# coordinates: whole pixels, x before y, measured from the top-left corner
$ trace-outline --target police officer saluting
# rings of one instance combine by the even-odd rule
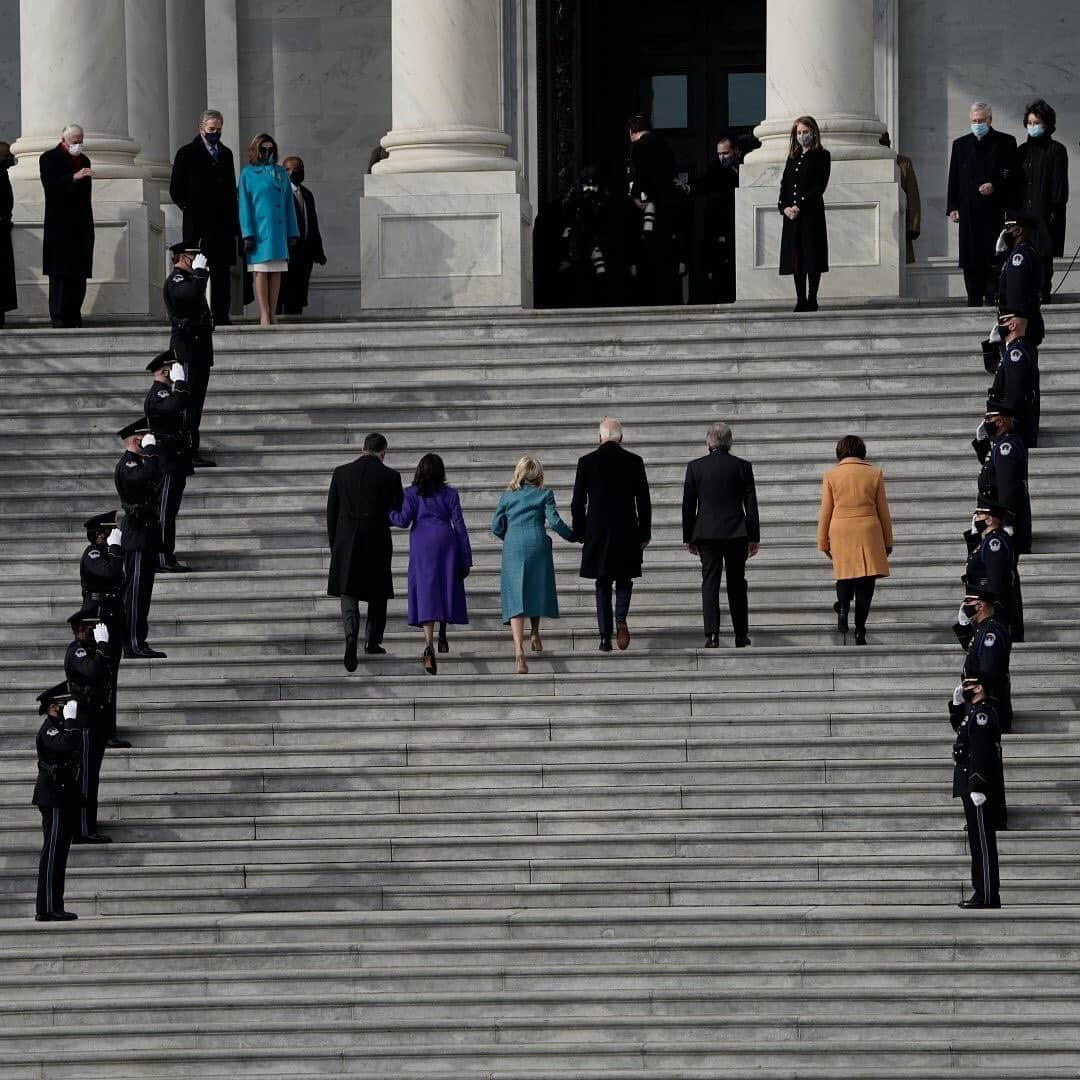
[[[125,627],[123,598],[124,584],[124,558],[121,546],[122,531],[117,527],[117,512],[112,511],[87,520],[84,524],[87,534],[88,546],[83,552],[80,563],[80,579],[84,606],[96,601],[99,606],[100,618],[108,630],[110,642],[114,645],[109,658],[111,670],[111,692],[103,724],[106,748],[129,748],[132,744],[117,737],[116,728],[117,680]]]
[[[171,349],[153,358],[145,369],[155,377],[144,401],[144,411],[157,442],[164,472],[159,508],[161,543],[157,567],[158,572],[190,572],[190,567],[178,562],[175,555],[176,520],[190,469],[189,434],[187,429],[188,389],[183,365],[176,361]]]
[[[213,319],[206,298],[209,273],[207,258],[196,248],[179,243],[170,247],[173,257],[173,269],[167,277],[163,293],[172,328],[170,347],[175,357],[184,367],[189,390],[188,423],[191,439],[191,464],[196,467],[213,467],[216,463],[200,453],[200,425],[213,358]]]
[[[32,800],[42,813],[43,845],[39,862],[35,921],[43,922],[75,920],[78,916],[64,909],[64,891],[66,867],[73,827],[80,801],[78,779],[81,739],[78,731],[68,730],[64,721],[77,719],[77,707],[64,681],[38,696],[39,714],[45,716],[36,738],[38,773]]]
[[[73,843],[109,843],[110,838],[97,832],[97,800],[100,772],[105,750],[105,735],[107,711],[112,687],[111,655],[117,644],[110,643],[108,629],[100,619],[99,605],[92,601],[68,618],[75,639],[68,646],[64,666],[70,693],[78,705],[77,720],[71,725],[80,732],[80,789],[83,805],[78,817]]]
[[[996,831],[1006,826],[1006,807],[1001,750],[1001,728],[996,707],[992,699],[994,686],[977,678],[965,677],[953,698],[952,721],[957,736],[953,749],[954,768],[953,797],[963,799],[971,861],[972,896],[958,905],[965,910],[1001,907]]]
[[[128,658],[163,658],[167,655],[147,644],[148,618],[155,577],[161,533],[159,514],[160,494],[165,475],[155,439],[144,416],[119,431],[117,436],[124,441],[125,451],[114,470],[114,479],[124,513],[121,545],[124,552],[125,567],[123,655]]]
[[[998,598],[995,610],[999,618],[1006,624],[1012,643],[1023,642],[1024,630],[1021,589],[1012,539],[1004,528],[1008,513],[1006,508],[988,500],[981,500],[976,507],[972,519],[972,529],[964,534],[969,550],[963,581],[965,585],[984,581]]]
[[[996,596],[983,581],[968,584],[960,614],[961,623],[968,619],[967,628],[971,633],[962,670],[962,678],[978,679],[984,686],[993,686],[998,703],[1000,724],[1003,734],[1011,730],[1012,717],[1010,666],[1011,640],[1005,627],[995,612]]]
[[[999,316],[998,324],[1001,337],[993,383],[987,396],[1008,405],[1014,410],[1016,418],[1016,431],[1029,449],[1037,445],[1040,417],[1040,404],[1038,350],[1027,337],[1029,318],[1013,313],[1005,313]]]
[[[997,250],[1006,254],[1000,275],[998,291],[998,316],[1011,313],[1028,320],[1027,335],[1032,345],[1036,348],[1041,345],[1045,335],[1041,306],[1040,290],[1042,277],[1041,259],[1031,241],[1038,224],[1037,220],[1029,215],[1019,214],[1007,218],[997,243]]]
[[[988,399],[984,416],[972,445],[982,464],[977,483],[977,497],[979,501],[987,500],[1007,509],[1013,516],[1014,554],[1018,560],[1020,555],[1030,553],[1032,544],[1032,523],[1030,499],[1028,487],[1028,454],[1024,442],[1014,431],[1015,415],[1012,407],[993,399]]]

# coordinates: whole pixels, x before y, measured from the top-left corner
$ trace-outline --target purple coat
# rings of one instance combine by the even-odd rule
[[[415,627],[427,622],[468,623],[463,571],[472,566],[472,553],[458,494],[454,488],[446,485],[429,497],[422,497],[414,485],[406,489],[401,510],[389,513],[391,523],[398,528],[411,528],[408,576],[408,623]]]

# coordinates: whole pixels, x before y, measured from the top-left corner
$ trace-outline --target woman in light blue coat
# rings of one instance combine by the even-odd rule
[[[259,306],[260,324],[266,326],[274,323],[282,275],[288,265],[289,248],[300,238],[291,183],[288,174],[278,162],[278,149],[273,137],[261,132],[249,142],[248,153],[249,165],[242,170],[238,185],[239,219],[248,269],[252,272],[255,295]]]
[[[545,530],[546,525],[570,542],[575,539],[573,531],[558,514],[553,491],[543,487],[544,472],[537,459],[527,456],[519,460],[508,490],[499,501],[492,524],[492,533],[503,542],[501,573],[502,620],[511,624],[515,650],[516,673],[528,674],[524,653],[524,621],[527,616],[531,621],[531,647],[534,652],[543,652],[540,633],[541,617],[559,617],[551,541]]]

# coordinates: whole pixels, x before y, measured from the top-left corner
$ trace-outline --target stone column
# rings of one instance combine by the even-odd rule
[[[521,193],[518,163],[507,154],[511,142],[504,121],[502,0],[392,0],[392,129],[382,141],[390,156],[366,178],[361,206],[362,307],[523,306],[531,301],[530,206]]]
[[[825,196],[830,246],[830,273],[822,280],[821,297],[898,297],[903,254],[901,200],[894,154],[877,142],[885,128],[875,111],[874,0],[771,0],[767,6],[766,81],[766,119],[754,130],[763,147],[748,156],[742,168],[737,196],[737,294],[740,299],[793,298],[793,284],[777,274],[782,218],[776,207],[780,181],[788,153],[791,125],[798,115],[812,115],[820,125],[823,143],[832,156],[832,176]]]
[[[141,148],[135,160],[152,179],[167,182],[170,174],[169,117],[169,102],[167,68],[165,0],[125,0],[125,18],[129,131]]]
[[[44,202],[38,171],[38,155],[58,144],[64,125],[77,122],[84,128],[86,151],[92,161],[95,228],[94,276],[90,279],[84,311],[90,315],[158,315],[162,308],[160,290],[163,277],[163,222],[156,187],[136,158],[139,146],[129,133],[125,16],[125,0],[102,0],[74,4],[66,0],[20,0],[20,47],[22,58],[22,135],[13,148],[20,162],[11,173],[17,206],[14,238],[17,266],[28,268],[20,284],[20,311],[35,315],[47,313],[47,283],[40,273]]]
[[[204,0],[166,0],[167,66],[168,71],[169,103],[168,123],[170,147],[173,155],[178,147],[196,137],[199,115],[208,107],[207,98],[206,37]],[[225,117],[235,136],[237,117]],[[235,148],[235,138],[231,143],[227,134],[224,140]]]

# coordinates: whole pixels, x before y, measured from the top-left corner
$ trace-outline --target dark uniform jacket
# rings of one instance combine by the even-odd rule
[[[957,736],[953,749],[954,766],[953,797],[961,797],[976,792],[987,795],[984,812],[987,823],[994,828],[1004,828],[1006,803],[1001,752],[1001,731],[997,708],[991,700],[970,703],[957,729]]]
[[[112,687],[112,652],[116,647],[111,641],[102,645],[93,640],[82,642],[76,639],[69,644],[65,657],[64,668],[70,691],[79,705],[77,717],[72,726],[80,728],[94,726],[104,708],[108,705]]]
[[[122,526],[122,547],[124,551],[155,551],[161,533],[159,513],[157,504],[161,486],[166,474],[161,455],[152,453],[146,455],[125,451],[118,462],[114,472],[115,485],[124,510]]]
[[[985,681],[985,685],[1005,685],[1008,679],[1011,649],[1011,642],[1008,632],[996,616],[992,616],[973,626],[974,633],[965,658],[962,673],[964,678],[977,678]]]
[[[1029,449],[1037,446],[1040,414],[1038,351],[1027,338],[1021,337],[1007,343],[1003,342],[999,350],[1000,358],[988,396],[1011,407],[1016,415],[1016,431]]]
[[[173,165],[170,184],[170,197],[183,213],[183,242],[190,246],[199,245],[211,264],[232,266],[236,263],[239,226],[236,173],[232,151],[219,143],[217,158],[212,157],[201,136],[197,136],[177,151]]]
[[[1004,223],[1010,187],[1015,176],[1016,144],[1015,137],[992,129],[980,140],[970,133],[955,140],[951,150],[946,201],[946,213],[959,212],[959,267],[989,267],[996,262],[995,243]],[[994,188],[992,195],[981,195],[977,189],[985,183],[992,183]]]
[[[117,602],[124,588],[124,564],[122,548],[118,546],[111,547],[90,544],[84,551],[80,563],[80,579],[84,603],[94,601],[107,605],[109,601]]]
[[[14,199],[8,169],[0,165],[0,314],[17,308],[15,269],[12,240]]]
[[[179,468],[187,465],[186,414],[188,395],[186,381],[179,381],[171,386],[155,381],[151,386],[144,400],[144,414],[147,418],[158,442],[163,466],[167,468]]]
[[[1019,148],[1017,162],[1018,209],[1036,218],[1040,222],[1035,237],[1035,249],[1043,259],[1063,256],[1066,227],[1066,206],[1068,199],[1068,153],[1065,146],[1047,135],[1036,138],[1029,137]]]
[[[1027,554],[1031,552],[1032,524],[1030,498],[1028,488],[1028,463],[1027,450],[1022,439],[1014,433],[1008,433],[991,440],[987,451],[980,444],[975,448],[983,463],[978,479],[977,488],[978,498],[995,502],[1007,508],[1013,515],[1013,537],[1016,554]]]
[[[175,267],[167,276],[163,290],[164,301],[173,328],[170,343],[180,363],[202,363],[209,367],[214,366],[212,340],[213,318],[205,296],[210,272],[205,269],[190,272]]]
[[[375,455],[365,454],[353,462],[337,467],[333,474],[327,501],[327,530],[331,553],[327,592],[333,596],[347,595],[363,600],[389,598],[394,595],[391,567],[392,543],[388,513],[402,506],[403,494],[400,474],[387,466]]]
[[[797,206],[800,210],[799,216],[793,221],[784,216],[782,222],[780,257],[780,275],[799,273],[821,273],[829,271],[828,242],[824,196],[831,174],[831,155],[824,147],[804,153],[800,146],[787,160],[781,182],[777,208],[781,214],[786,207]]]
[[[642,544],[651,538],[651,502],[645,467],[641,457],[623,448],[616,442],[609,441],[579,459],[571,507],[573,533],[584,542],[579,576],[592,579],[608,577],[620,580],[640,576],[642,564]]]
[[[36,745],[38,764],[38,774],[32,798],[32,804],[44,808],[71,809],[81,804],[82,800],[79,786],[79,766],[81,753],[82,737],[78,731],[65,729],[63,719],[46,716],[37,734]]]
[[[995,529],[973,537],[973,549],[968,557],[963,582],[969,586],[985,580],[989,588],[995,593],[1010,615],[1015,602],[1016,588],[1016,565],[1012,540],[1003,529]]]
[[[1028,319],[1026,335],[1031,344],[1038,348],[1046,334],[1041,309],[1041,293],[1042,271],[1040,258],[1031,245],[1021,239],[1005,257],[999,278],[998,301],[998,312],[1016,314]]]
[[[42,154],[39,160],[40,175],[45,198],[43,245],[43,273],[47,276],[92,277],[94,225],[92,210],[92,180],[89,176],[75,182],[74,173],[91,165],[85,153],[75,157],[59,146]]]
[[[749,543],[759,543],[760,529],[753,470],[750,463],[723,450],[715,450],[689,464],[685,475],[682,507],[683,543],[695,544],[701,541],[745,538]]]

